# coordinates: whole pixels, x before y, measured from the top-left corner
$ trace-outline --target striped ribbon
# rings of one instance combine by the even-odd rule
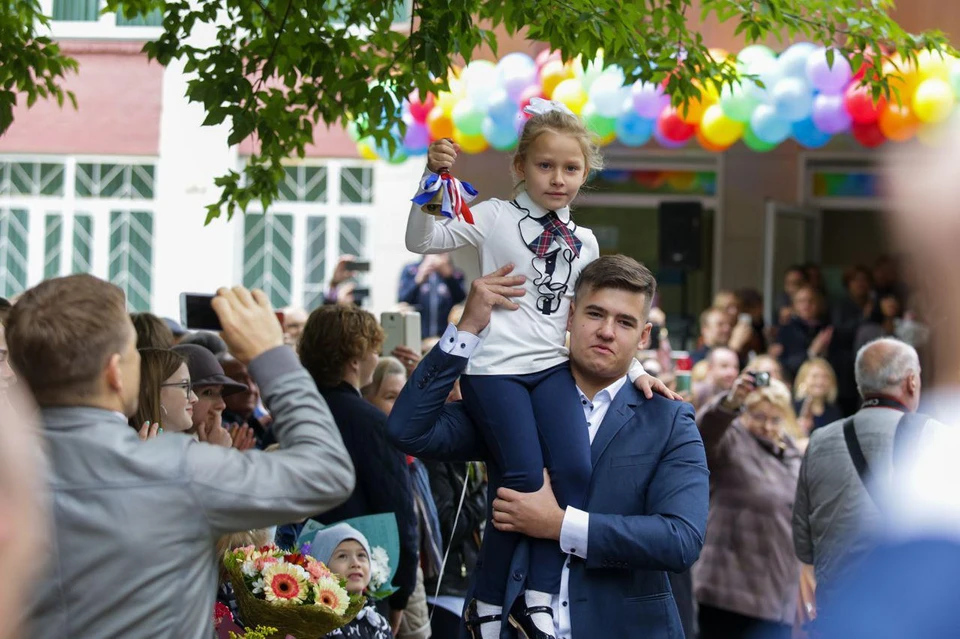
[[[413,198],[413,202],[422,206],[432,201],[438,192],[442,192],[441,205],[441,213],[444,217],[464,221],[470,224],[474,224],[473,216],[467,204],[473,200],[478,193],[473,186],[454,177],[447,171],[443,171],[439,174],[429,174],[421,181],[420,188],[421,192]]]

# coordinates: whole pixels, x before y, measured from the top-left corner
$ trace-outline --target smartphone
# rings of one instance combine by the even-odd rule
[[[759,371],[751,373],[754,381],[754,386],[757,388],[761,388],[766,387],[770,385],[770,373],[763,371]]]
[[[421,318],[419,312],[399,313],[383,312],[381,316],[381,323],[386,335],[382,350],[383,356],[389,356],[397,346],[405,346],[419,353],[421,349]]]
[[[348,270],[352,272],[369,272],[371,267],[371,262],[368,260],[354,260],[348,264]]]
[[[212,307],[212,302],[214,295],[191,293],[181,293],[180,299],[181,317],[181,324],[189,330],[201,330],[219,332],[223,330],[219,319]],[[277,319],[283,326],[284,318],[284,312],[276,312]]]

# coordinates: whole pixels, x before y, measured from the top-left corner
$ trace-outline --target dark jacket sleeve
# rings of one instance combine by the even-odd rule
[[[461,473],[466,483],[467,468],[465,464],[425,462],[428,472],[432,491],[438,514],[444,546],[456,549],[461,547],[480,526],[485,519],[486,501],[482,490],[471,492],[471,487],[467,488],[462,510],[456,520],[456,527],[452,528],[463,489],[463,484],[460,480]]]
[[[778,336],[778,341],[784,349],[780,357],[781,363],[791,377],[794,377],[801,366],[808,358],[807,351],[810,345],[810,341],[804,333],[794,323],[781,327]]]
[[[417,268],[405,267],[401,273],[398,296],[398,301],[410,304],[415,306],[419,304],[419,287],[415,281]]]
[[[366,456],[366,466],[358,474],[358,481],[363,482],[364,493],[369,500],[370,512],[394,512],[398,525],[400,554],[393,584],[400,589],[389,598],[390,607],[395,610],[403,610],[416,585],[416,574],[419,557],[419,537],[410,476],[405,457],[391,445],[385,436],[385,422],[375,424],[374,440],[368,444],[377,450]]]
[[[488,450],[479,433],[469,418],[461,402],[446,403],[446,398],[466,365],[467,359],[445,353],[436,345],[420,363],[402,390],[387,421],[388,436],[392,444],[407,454],[426,460],[449,461],[482,461],[489,457]]]
[[[637,570],[662,570],[681,572],[689,568],[698,558],[704,542],[709,500],[709,478],[703,445],[695,423],[692,407],[686,403],[681,403],[675,415],[670,439],[647,488],[646,504],[651,515],[618,515],[589,513],[587,569],[601,569],[616,566]]]

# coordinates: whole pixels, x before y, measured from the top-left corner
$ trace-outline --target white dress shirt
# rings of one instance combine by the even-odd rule
[[[596,394],[592,400],[588,399],[579,387],[577,388],[587,423],[589,438],[591,445],[614,399],[628,380],[633,381],[644,373],[642,368],[631,367],[630,372]],[[559,543],[564,553],[586,559],[588,548],[589,512],[568,506],[563,519]],[[561,578],[560,593],[552,602],[557,639],[572,639],[569,606],[569,573],[570,557],[564,563]],[[469,358],[481,341],[478,337],[468,332],[458,331],[451,323],[441,338],[440,347],[446,353]]]

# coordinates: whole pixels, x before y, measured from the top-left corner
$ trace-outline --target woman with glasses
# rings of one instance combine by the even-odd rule
[[[193,412],[197,397],[192,391],[190,374],[184,357],[169,350],[148,348],[139,350],[141,358],[141,375],[139,401],[137,413],[130,420],[130,425],[140,432],[140,436],[144,439],[155,436],[164,430],[172,432],[186,432],[193,427]]]
[[[239,383],[226,376],[221,365],[212,352],[201,346],[190,344],[181,344],[170,350],[185,357],[196,400],[193,406],[192,425],[188,433],[197,435],[200,440],[228,447],[232,446],[243,449],[251,448],[255,442],[251,430],[245,426],[243,433],[236,432],[232,434],[222,427],[222,414],[226,407],[223,397],[248,390],[247,386]]]
[[[741,375],[728,393],[709,402],[697,416],[710,472],[710,507],[705,541],[699,561],[693,568],[694,591],[699,605],[700,639],[733,639],[761,636],[767,639],[790,639],[797,608],[800,579],[800,565],[794,554],[791,522],[793,505],[802,456],[795,442],[798,432],[790,390],[777,379],[760,379],[768,384],[758,388],[754,374],[747,372]]]

